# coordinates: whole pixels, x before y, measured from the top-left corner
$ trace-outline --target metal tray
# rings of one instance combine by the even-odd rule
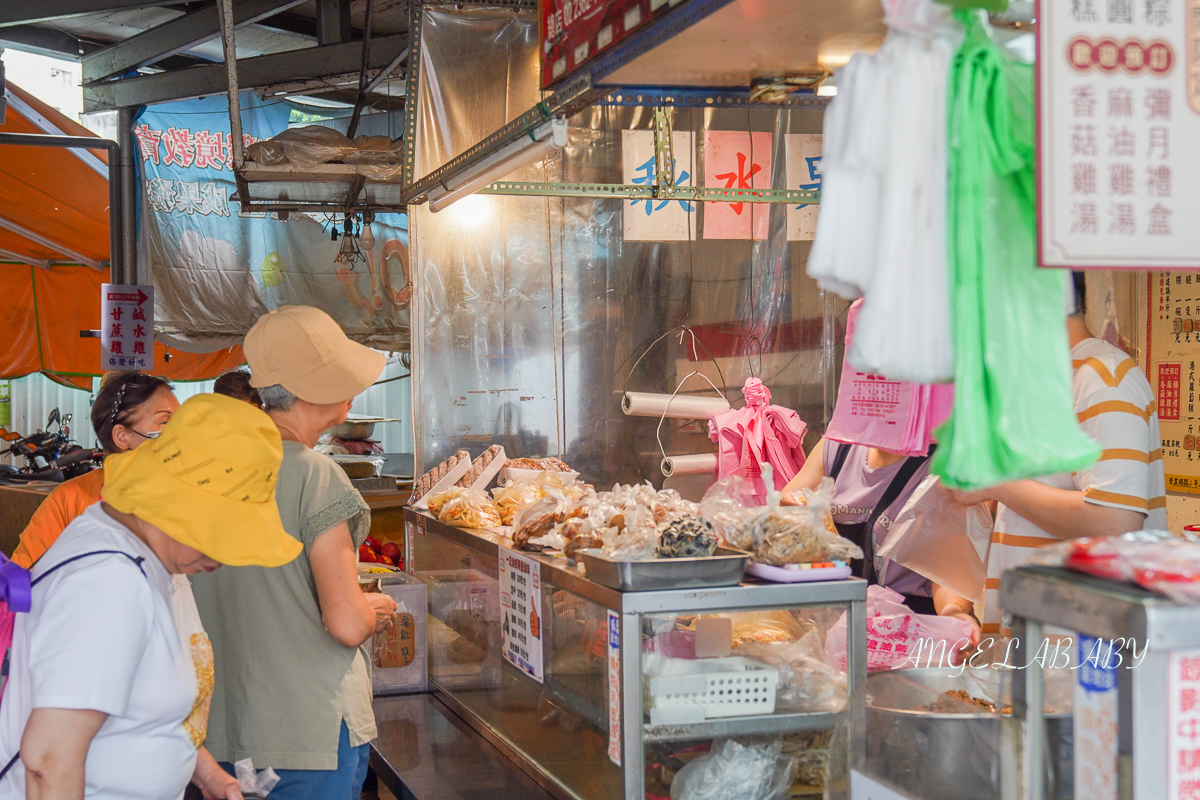
[[[655,559],[640,561],[615,561],[601,556],[598,550],[579,550],[577,555],[582,562],[589,579],[620,591],[643,591],[730,586],[737,585],[742,579],[749,555],[730,550],[710,557],[663,559]]]

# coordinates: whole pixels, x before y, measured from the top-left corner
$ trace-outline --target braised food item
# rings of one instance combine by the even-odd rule
[[[661,534],[656,553],[660,558],[682,558],[705,557],[713,555],[717,546],[717,533],[711,522],[697,515],[691,514],[682,514],[665,526]]]
[[[470,460],[469,451],[459,449],[457,453],[431,469],[415,482],[414,490],[409,502],[416,502],[430,492],[436,484],[440,481],[464,459]]]
[[[455,485],[465,487],[470,487],[481,477],[486,469],[502,451],[502,447],[498,445],[492,445],[473,461],[471,467],[467,472]]]
[[[560,472],[569,472],[573,471],[566,463],[555,457],[545,458],[528,458],[506,459],[505,468]]]

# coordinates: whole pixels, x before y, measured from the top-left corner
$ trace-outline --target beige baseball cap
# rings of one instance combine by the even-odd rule
[[[327,404],[345,401],[359,394],[376,381],[386,365],[386,355],[350,340],[335,321],[323,310],[307,306],[283,306],[262,316],[246,335],[243,347],[252,374],[251,386],[259,388],[280,384],[299,399],[316,404]]]

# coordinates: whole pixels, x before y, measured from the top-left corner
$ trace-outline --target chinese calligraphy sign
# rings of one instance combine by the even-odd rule
[[[821,134],[787,134],[785,139],[786,155],[786,176],[788,189],[821,190]],[[815,204],[788,205],[787,214],[787,237],[789,241],[807,241],[815,238],[818,208]]]
[[[705,186],[746,190],[771,189],[772,160],[772,134],[764,132],[706,131],[704,140],[705,156]],[[768,234],[769,204],[758,203],[709,201],[704,206],[704,239],[766,239]]]
[[[626,200],[623,204],[623,228],[625,241],[684,241],[696,239],[699,222],[695,202],[683,200],[645,200]],[[628,185],[655,186],[654,164],[655,160],[654,133],[647,130],[622,131],[623,182]],[[672,143],[675,186],[694,186],[694,135],[690,132],[672,132]]]
[[[1200,360],[1200,274],[1184,271],[1163,271],[1151,273],[1148,289],[1149,346],[1146,360],[1148,377],[1156,395],[1164,473],[1168,492],[1200,495],[1200,407],[1197,403],[1197,364]]]
[[[154,286],[101,284],[101,316],[102,370],[146,371],[154,368]]]
[[[1200,217],[1200,195],[1182,189],[1200,180],[1200,151],[1189,145],[1200,137],[1200,0],[1073,0],[1069,3],[1047,4],[1039,17],[1039,259],[1042,266],[1080,268],[1200,268],[1200,227],[1186,222]]]

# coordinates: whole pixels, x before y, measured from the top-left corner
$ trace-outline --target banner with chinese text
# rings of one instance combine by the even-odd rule
[[[376,243],[355,265],[334,262],[340,244],[330,238],[331,223],[324,214],[292,213],[286,222],[264,216],[242,217],[230,198],[235,194],[228,107],[223,97],[148,106],[135,120],[133,132],[138,150],[141,268],[157,288],[156,317],[158,329],[171,343],[203,350],[238,342],[263,312],[282,305],[314,305],[328,312],[352,337],[384,349],[408,349],[408,304],[409,300],[407,218],[403,215],[380,215],[372,228]],[[242,114],[245,143],[265,139],[287,129],[291,106],[278,101],[265,102],[251,92],[243,93]]]
[[[1039,260],[1042,266],[1080,268],[1200,268],[1200,193],[1194,191],[1200,177],[1200,57],[1200,4],[1195,0],[1076,0],[1043,4],[1039,15],[1038,106],[1039,168]]]
[[[1200,495],[1200,416],[1197,405],[1197,364],[1200,360],[1200,274],[1180,271],[1164,271],[1150,274],[1148,297],[1149,341],[1147,360],[1149,365],[1148,378],[1156,397],[1167,492]]]
[[[680,241],[695,240],[698,221],[694,202],[679,200],[646,200],[625,201],[623,211],[623,236],[625,241]],[[631,185],[653,186],[655,181],[654,167],[655,153],[653,132],[645,130],[622,130],[623,183]],[[672,132],[672,145],[674,164],[674,186],[694,186],[694,134],[690,132]]]

